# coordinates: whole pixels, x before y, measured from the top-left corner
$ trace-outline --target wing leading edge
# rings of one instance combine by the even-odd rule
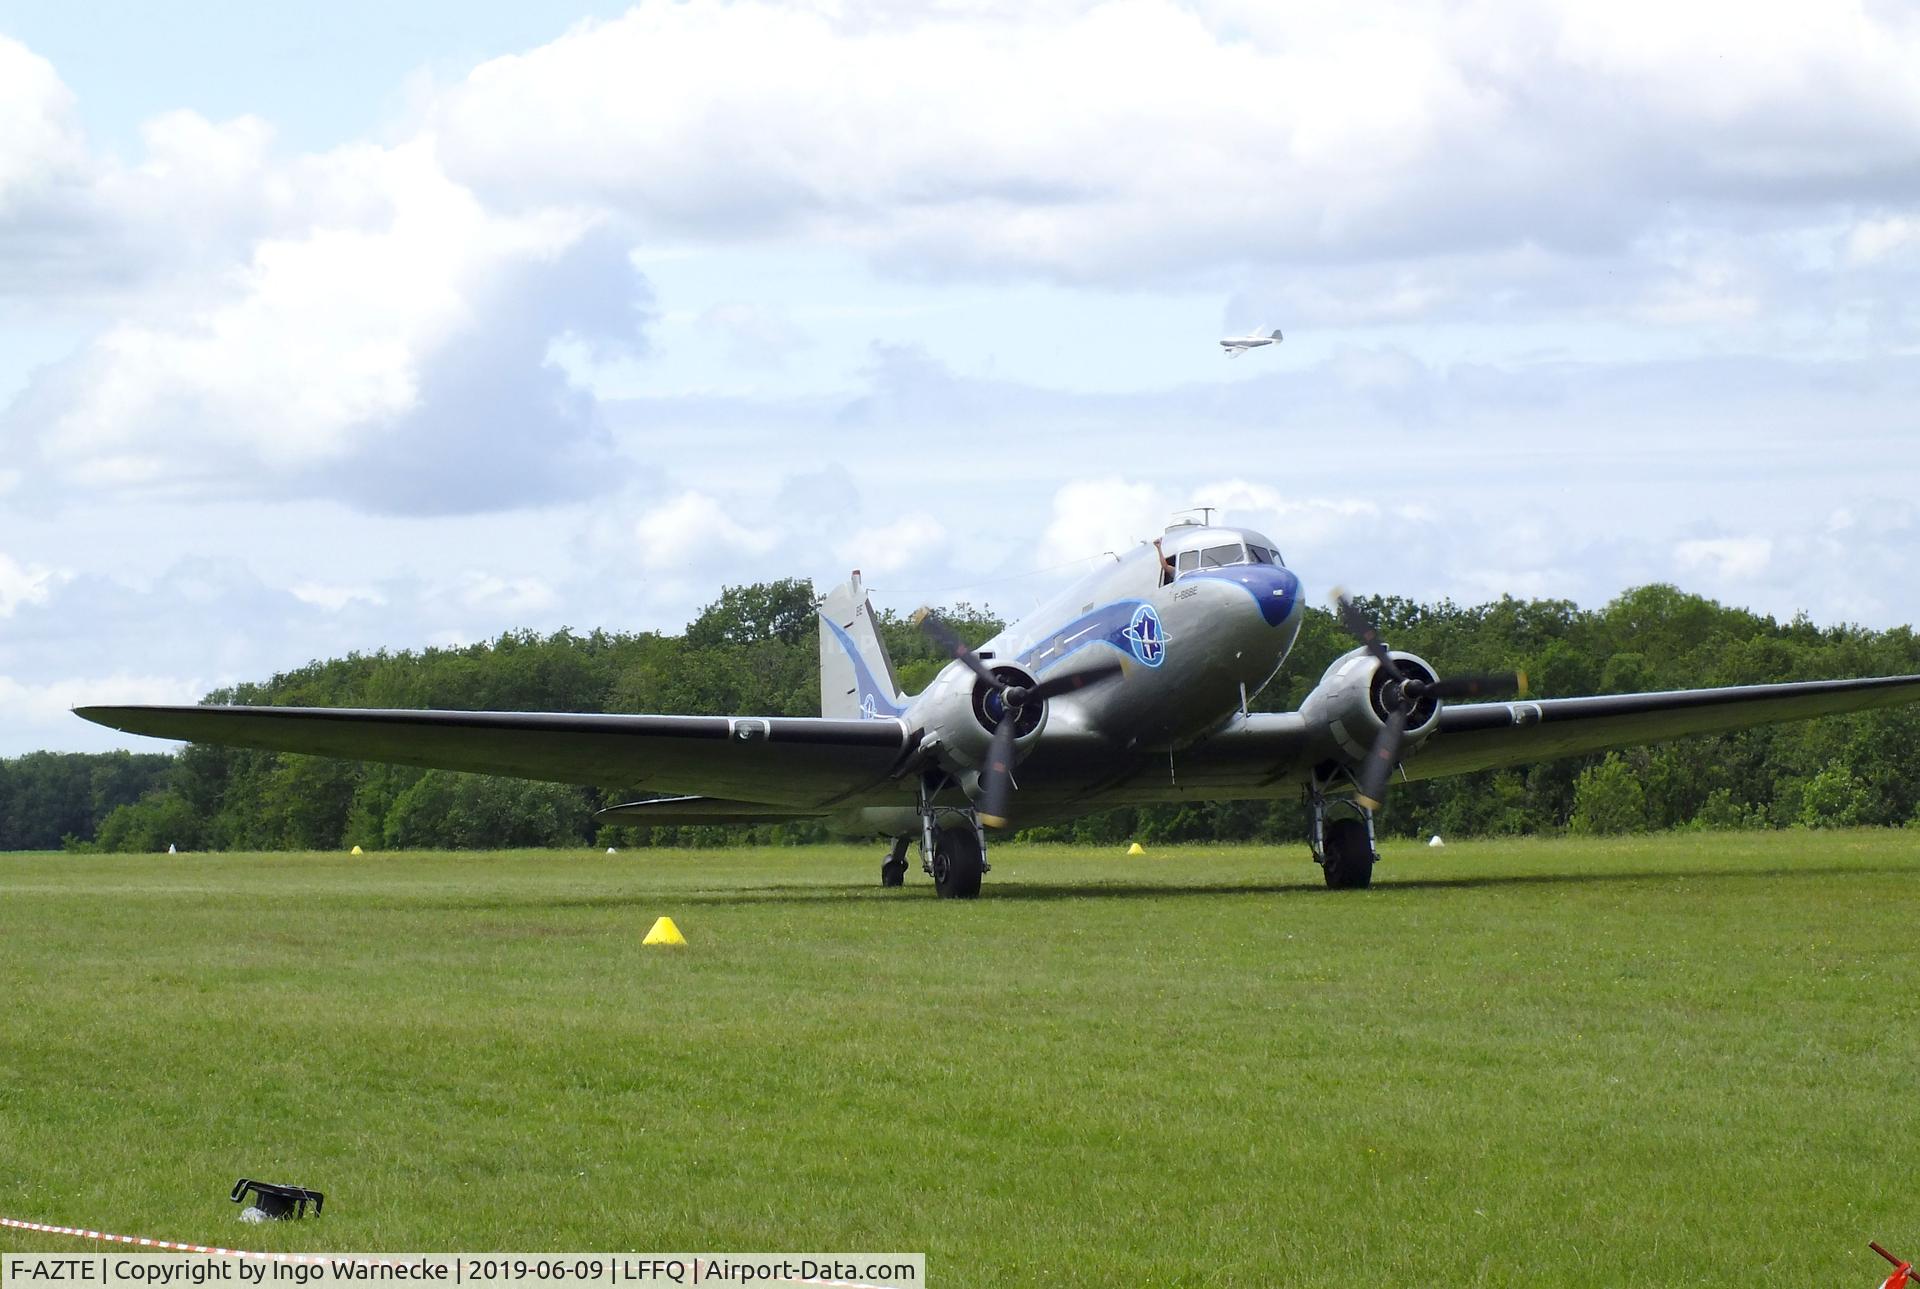
[[[1404,763],[1408,779],[1425,779],[1560,758],[1691,735],[1726,732],[1766,724],[1920,702],[1920,676],[1912,675],[1449,706],[1440,711],[1438,731]]]
[[[172,739],[652,792],[699,794],[810,811],[842,804],[888,783],[906,747],[906,727],[896,719],[858,720],[794,717],[723,717],[208,706],[102,706],[75,709],[77,716],[125,732]]]
[[[1603,696],[1445,706],[1439,716],[1439,729],[1402,763],[1407,778],[1420,780],[1581,755],[1602,750],[1920,701],[1920,676],[1910,675]],[[1334,754],[1327,730],[1314,728],[1298,711],[1237,717],[1207,739],[1177,752],[1171,762],[1132,760],[1079,800],[1089,808],[1152,801],[1271,798],[1295,793],[1318,762]],[[1090,762],[1099,749],[1088,748],[1080,759]]]

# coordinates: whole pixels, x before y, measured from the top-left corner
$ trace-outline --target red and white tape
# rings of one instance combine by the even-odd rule
[[[241,1258],[250,1258],[283,1262],[319,1262],[324,1260],[318,1256],[293,1253],[278,1253],[232,1249],[110,1233],[87,1229],[26,1221],[0,1216],[0,1226],[41,1233],[119,1243],[137,1247]]]

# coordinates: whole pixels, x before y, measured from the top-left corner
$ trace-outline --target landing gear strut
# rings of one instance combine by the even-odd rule
[[[888,858],[881,865],[881,886],[886,887],[898,887],[903,885],[907,866],[906,854],[913,841],[907,837],[893,838]]]
[[[931,800],[941,785],[938,781],[922,779],[919,808],[922,828],[921,845],[922,868],[932,877],[936,893],[941,898],[973,899],[978,896],[983,875],[992,868],[986,859],[986,836],[972,808],[936,806]]]
[[[1308,790],[1311,815],[1311,843],[1314,860],[1322,866],[1325,883],[1329,889],[1361,889],[1370,886],[1373,867],[1377,859],[1371,811],[1347,800],[1329,801],[1316,785]]]

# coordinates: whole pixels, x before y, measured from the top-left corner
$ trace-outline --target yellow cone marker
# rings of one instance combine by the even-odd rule
[[[1131,843],[1126,853],[1130,856],[1138,856],[1146,853],[1143,847],[1137,841]]]
[[[351,850],[350,855],[359,856],[364,853],[361,847],[356,844]]]
[[[685,946],[687,942],[671,918],[666,916],[660,916],[656,921],[642,943],[647,946]]]

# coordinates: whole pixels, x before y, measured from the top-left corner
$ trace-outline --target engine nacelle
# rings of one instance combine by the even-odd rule
[[[923,733],[923,746],[933,750],[948,766],[978,770],[986,760],[992,733],[1005,711],[999,694],[959,663],[947,668],[909,715]],[[1041,701],[1022,705],[1016,716],[1016,757],[1033,742],[1045,727],[1048,703]],[[999,679],[1010,685],[1029,688],[1037,684],[1033,675],[1021,666],[988,659],[987,666]]]
[[[1336,660],[1303,703],[1299,711],[1318,741],[1324,742],[1326,752],[1354,763],[1363,760],[1391,710],[1383,691],[1393,682],[1376,659],[1364,649],[1355,649]],[[1439,704],[1436,699],[1424,698],[1411,713],[1402,746],[1405,753],[1416,749],[1436,729]],[[1388,651],[1406,677],[1432,683],[1437,677],[1433,668],[1418,656],[1399,650]]]

